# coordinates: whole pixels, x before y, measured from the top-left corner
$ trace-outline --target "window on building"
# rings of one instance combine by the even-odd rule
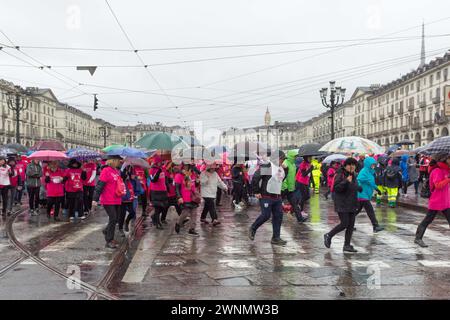
[[[437,71],[436,76],[436,80],[439,81],[441,76],[441,71],[439,71],[441,70]]]
[[[443,75],[444,81],[447,81],[448,77],[448,68],[447,68],[443,70]]]
[[[416,91],[420,91],[420,81],[417,81],[416,87]]]
[[[429,76],[430,88],[433,84],[433,75],[431,75]]]
[[[439,86],[437,89],[436,87],[436,96],[434,97],[439,98],[440,98],[441,90]]]

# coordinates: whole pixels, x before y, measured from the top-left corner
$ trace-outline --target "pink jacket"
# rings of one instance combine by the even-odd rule
[[[429,199],[428,208],[430,210],[436,210],[440,211],[450,208],[450,177],[449,179],[450,172],[450,168],[445,163],[439,162],[437,167],[431,172],[429,180],[430,185],[431,195]]]
[[[329,187],[331,192],[334,192],[334,179],[336,172],[336,170],[332,167],[330,167],[327,172],[327,181],[328,187]]]

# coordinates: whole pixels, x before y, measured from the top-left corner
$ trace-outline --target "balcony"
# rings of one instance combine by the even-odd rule
[[[409,125],[403,125],[405,126],[401,126],[400,129],[401,132],[407,132],[409,129]]]
[[[394,112],[392,109],[390,112],[389,110],[387,114],[388,116],[389,117],[393,117],[394,116]]]
[[[414,104],[409,104],[411,105],[408,105],[407,109],[409,110],[407,111],[414,111]]]
[[[386,119],[385,118],[385,117],[384,113],[380,113],[379,115],[379,119],[382,120]]]
[[[431,120],[426,120],[428,121],[424,121],[423,124],[424,127],[429,127],[433,126],[433,121]]]
[[[439,104],[440,102],[440,97],[435,97],[433,98],[432,99],[432,103],[435,104]]]
[[[449,120],[448,122],[448,117],[446,116],[444,111],[443,110],[437,119],[436,118],[436,123],[440,125],[447,124],[448,124]]]
[[[390,131],[392,135],[393,134],[397,134],[401,131],[400,130],[399,128],[395,128]]]
[[[420,123],[419,121],[415,121],[411,126],[411,129],[416,130],[420,129]]]
[[[400,107],[397,111],[398,115],[402,115],[403,113],[403,107]]]
[[[426,106],[426,102],[425,101],[421,101],[420,103],[419,101],[419,107],[421,108],[425,108]]]

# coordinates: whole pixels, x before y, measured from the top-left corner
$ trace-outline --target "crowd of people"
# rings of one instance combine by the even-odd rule
[[[11,215],[15,205],[21,205],[24,192],[28,195],[29,214],[33,216],[40,214],[40,208],[45,207],[48,219],[61,222],[60,213],[61,209],[67,221],[84,220],[99,203],[109,216],[109,223],[103,230],[107,248],[117,248],[117,243],[114,239],[116,226],[123,237],[129,232],[131,222],[136,219],[139,205],[143,216],[151,215],[152,224],[158,231],[166,228],[169,209],[173,207],[178,217],[171,227],[178,234],[186,227],[188,235],[198,236],[196,229],[198,208],[203,205],[199,222],[214,227],[221,225],[216,206],[220,206],[224,195],[231,195],[231,206],[238,213],[251,204],[259,204],[262,212],[249,229],[249,238],[253,241],[259,227],[271,218],[273,228],[272,245],[283,245],[287,242],[281,238],[280,233],[284,213],[291,213],[300,225],[308,219],[307,209],[311,190],[318,195],[321,188],[327,191],[321,193],[327,201],[331,197],[340,220],[339,224],[324,236],[324,245],[329,248],[335,235],[345,230],[345,244],[343,250],[347,252],[357,252],[351,244],[352,233],[355,229],[355,218],[363,209],[367,213],[375,232],[383,231],[375,215],[371,200],[375,197],[377,206],[382,205],[382,197],[387,197],[388,205],[394,209],[399,197],[407,197],[408,188],[414,185],[414,191],[422,196],[429,199],[429,212],[418,228],[415,242],[421,246],[426,246],[422,239],[427,227],[441,210],[450,224],[450,168],[450,156],[441,154],[433,157],[403,155],[400,159],[382,155],[350,157],[344,160],[322,163],[323,158],[305,155],[301,157],[293,150],[285,154],[281,152],[260,157],[257,161],[226,163],[207,163],[203,161],[175,164],[157,154],[148,159],[149,166],[124,165],[121,156],[108,156],[106,160],[77,161],[79,160],[41,162],[36,160],[30,161],[25,157],[0,157],[0,186],[2,206],[2,215]]]

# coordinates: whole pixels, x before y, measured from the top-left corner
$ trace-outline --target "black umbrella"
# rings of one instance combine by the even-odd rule
[[[446,153],[450,153],[450,136],[444,136],[446,137],[441,137],[437,139],[425,146],[423,148],[420,152],[421,153],[429,154]]]
[[[322,147],[321,146],[320,144],[312,143],[310,144],[305,144],[300,147],[298,155],[302,157],[309,156],[321,156],[327,153],[323,152],[322,152],[318,150]]]
[[[28,150],[28,148],[20,144],[16,143],[10,143],[5,145],[4,146],[4,147],[16,150],[18,152],[22,153],[26,153]]]
[[[405,139],[401,141],[396,143],[396,144],[401,146],[402,145],[414,145],[414,142],[413,142],[409,140]]]
[[[234,145],[231,156],[229,157],[237,159],[236,158],[244,160],[256,160],[258,156],[270,153],[271,149],[267,144],[259,142],[245,141],[247,142],[241,142]]]

